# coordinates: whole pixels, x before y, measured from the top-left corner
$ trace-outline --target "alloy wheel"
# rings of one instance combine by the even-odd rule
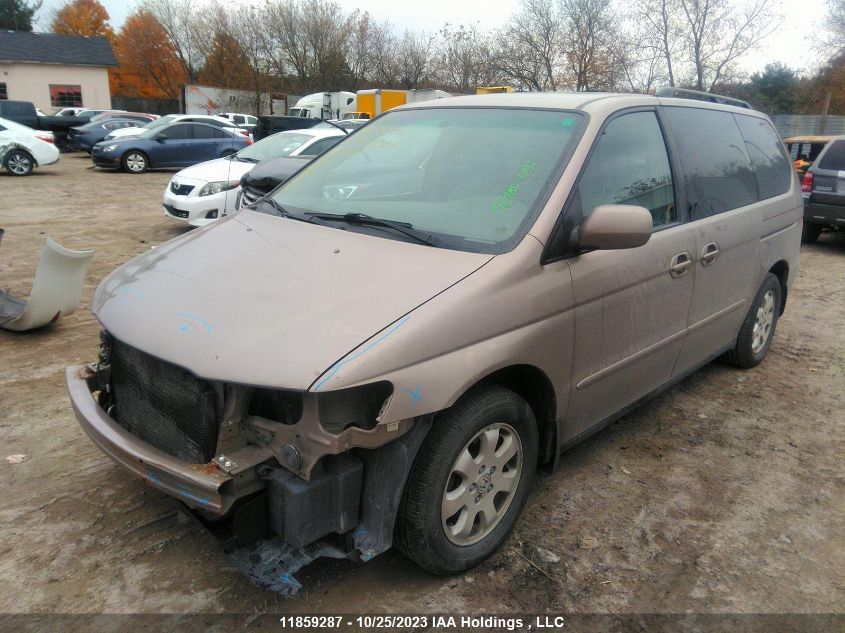
[[[26,155],[19,152],[14,152],[9,158],[7,162],[7,169],[16,175],[26,175],[32,168],[32,163],[30,158]]]
[[[775,300],[775,295],[774,291],[770,289],[765,293],[758,309],[752,333],[752,352],[757,355],[764,347],[770,336],[774,320]]]
[[[519,435],[511,425],[497,422],[482,429],[463,447],[451,468],[441,503],[441,525],[449,541],[458,546],[467,546],[478,542],[493,530],[508,510],[518,486],[523,466],[523,448]]]

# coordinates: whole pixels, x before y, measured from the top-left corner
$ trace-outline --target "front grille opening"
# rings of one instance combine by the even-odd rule
[[[120,342],[114,341],[111,362],[111,388],[114,404],[111,414],[118,423],[138,438],[171,455],[192,463],[207,463],[214,457],[219,427],[215,392],[210,383],[175,365],[166,362]]]
[[[302,416],[304,400],[302,393],[280,390],[257,388],[253,390],[247,414],[261,417],[289,425],[297,423]]]

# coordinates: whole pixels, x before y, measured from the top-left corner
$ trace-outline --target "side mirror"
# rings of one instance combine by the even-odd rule
[[[163,133],[159,133],[155,135],[154,139],[158,141],[162,141],[167,140],[168,137]]]
[[[578,235],[580,248],[584,250],[610,250],[634,248],[644,245],[649,239],[652,232],[652,214],[642,206],[606,204],[594,208],[592,212],[581,224]]]

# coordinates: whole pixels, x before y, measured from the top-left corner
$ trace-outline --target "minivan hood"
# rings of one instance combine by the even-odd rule
[[[91,308],[105,329],[118,340],[184,368],[204,378],[255,385],[305,390],[330,366],[373,335],[440,292],[477,270],[491,259],[491,255],[448,250],[290,220],[247,210],[139,255],[109,275],[96,290]]]
[[[213,182],[233,180],[240,180],[240,178],[254,167],[256,163],[226,158],[220,158],[190,166],[181,170],[173,177],[176,178],[180,177],[208,182]]]

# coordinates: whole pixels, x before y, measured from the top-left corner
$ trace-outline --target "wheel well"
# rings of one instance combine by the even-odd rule
[[[779,315],[782,315],[785,309],[787,298],[787,283],[789,272],[789,267],[786,261],[781,260],[772,266],[769,272],[775,275],[779,280],[781,288],[781,294],[782,298]]]
[[[488,384],[493,383],[512,390],[525,400],[531,408],[537,422],[540,441],[539,463],[544,464],[554,461],[558,440],[555,416],[556,408],[556,399],[555,392],[550,380],[542,370],[530,365],[515,365],[498,370],[484,378],[477,384]]]

